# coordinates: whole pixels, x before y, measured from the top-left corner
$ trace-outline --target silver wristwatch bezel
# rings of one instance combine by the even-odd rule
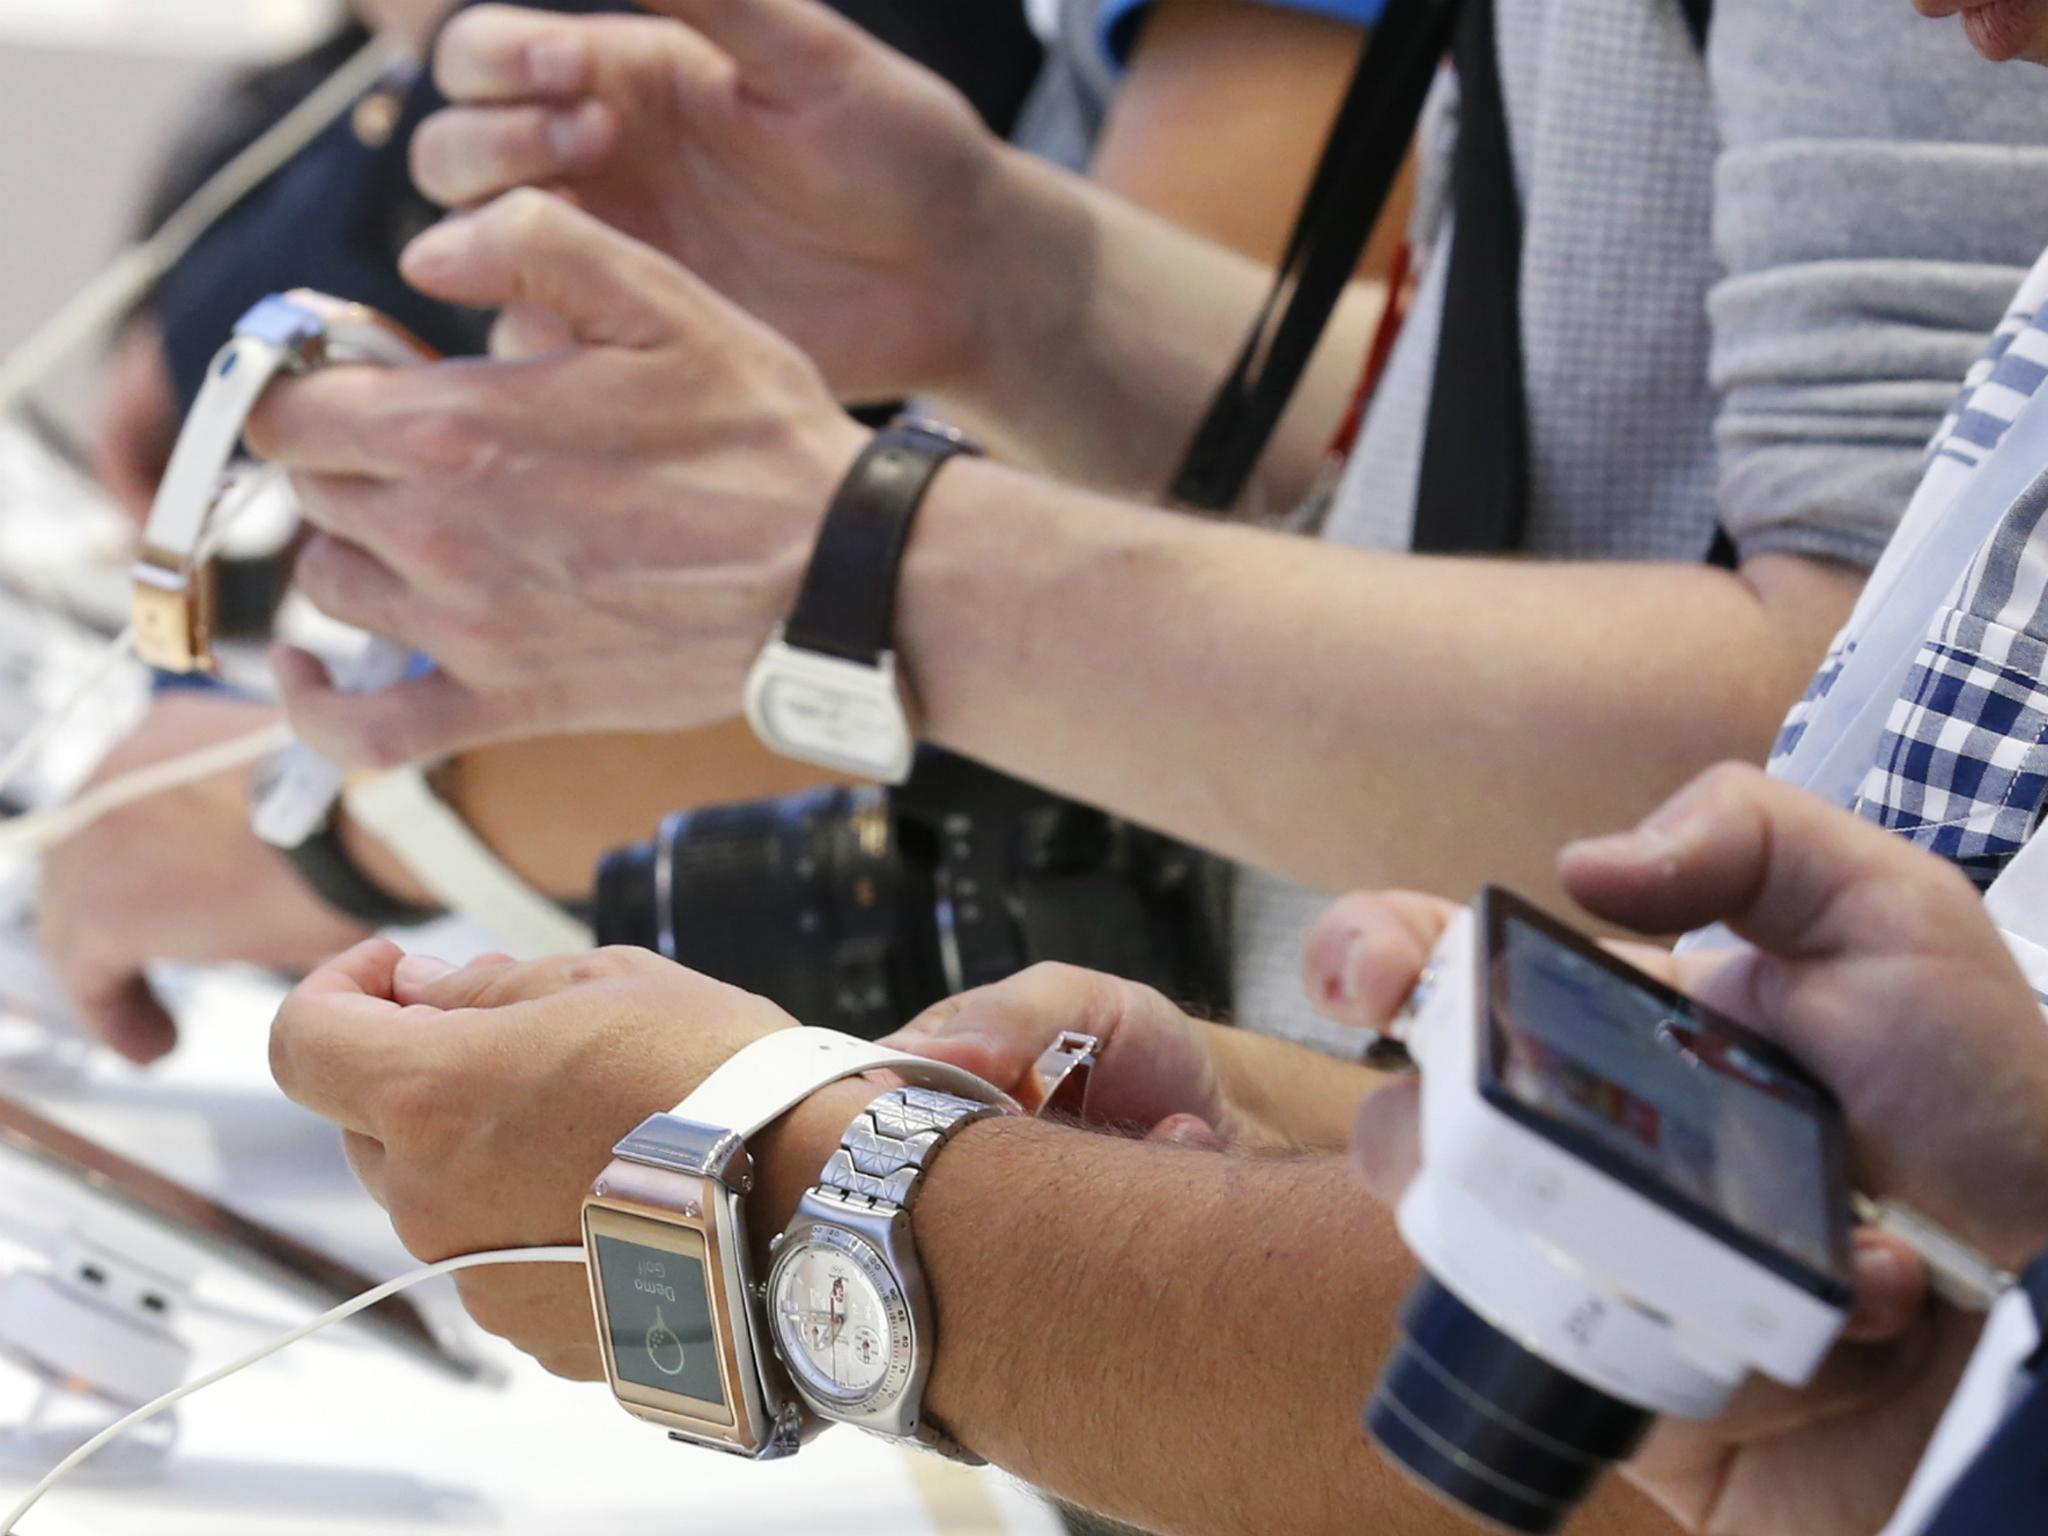
[[[745,690],[745,713],[758,738],[775,753],[843,773],[898,786],[909,779],[915,758],[916,736],[900,684],[894,652],[884,652],[875,666],[790,645],[779,627],[751,670]],[[777,708],[779,691],[800,690],[841,722],[852,708],[873,712],[865,729],[872,732],[872,741],[864,747],[848,733],[831,734],[829,728],[809,737],[785,729],[790,717]]]
[[[806,1407],[820,1418],[857,1427],[891,1440],[916,1441],[925,1437],[921,1411],[931,1368],[929,1341],[933,1335],[929,1295],[911,1236],[907,1211],[871,1209],[815,1186],[803,1197],[788,1228],[775,1239],[765,1298],[769,1339],[785,1374]],[[819,1387],[798,1341],[788,1337],[779,1301],[783,1279],[806,1250],[825,1246],[854,1260],[878,1290],[890,1331],[890,1363],[881,1383],[864,1397],[850,1398]]]

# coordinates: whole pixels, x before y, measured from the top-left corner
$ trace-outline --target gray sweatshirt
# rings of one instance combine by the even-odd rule
[[[2048,240],[2048,79],[1979,61],[1953,25],[1919,20],[1905,0],[1718,0],[1708,58],[1697,55],[1676,0],[1497,0],[1503,82],[1524,209],[1522,336],[1531,415],[1531,548],[1541,555],[1587,559],[1701,559],[1723,525],[1746,555],[1791,550],[1870,565],[1912,493],[1923,447],[2024,272]],[[1427,124],[1418,237],[1428,251],[1423,286],[1326,530],[1327,538],[1369,548],[1407,545],[1450,233],[1442,213],[1456,105],[1444,89]],[[1316,1019],[1299,996],[1299,946],[1326,897],[1248,870],[1237,893],[1238,1003],[1241,1023],[1348,1051],[1356,1041]],[[1514,765],[1502,763],[1501,794],[1515,794]]]

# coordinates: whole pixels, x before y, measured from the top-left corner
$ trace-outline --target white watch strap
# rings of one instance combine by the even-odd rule
[[[590,929],[526,883],[485,845],[457,812],[432,790],[423,771],[413,766],[382,773],[350,783],[343,797],[348,815],[389,849],[440,903],[480,924],[515,958],[528,959],[589,949],[595,941]]]
[[[244,336],[231,341],[212,361],[205,383],[175,447],[146,525],[144,544],[149,549],[184,562],[194,561],[218,496],[222,478],[237,452],[247,417],[272,381],[291,364],[290,353],[269,342]]]
[[[1016,1103],[992,1085],[962,1069],[819,1028],[799,1027],[770,1034],[746,1046],[715,1071],[671,1113],[677,1118],[729,1131],[744,1140],[828,1084],[872,1070],[888,1069],[915,1086],[940,1090],[1011,1112],[1019,1112]]]

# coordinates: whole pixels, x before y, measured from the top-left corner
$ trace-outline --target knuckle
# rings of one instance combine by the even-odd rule
[[[510,246],[524,246],[544,237],[559,215],[562,206],[556,198],[536,188],[520,186],[499,197],[482,216],[485,234]]]
[[[427,474],[458,478],[473,478],[485,472],[497,457],[497,445],[480,414],[465,404],[445,402],[405,414],[396,428],[396,447],[401,459]]]

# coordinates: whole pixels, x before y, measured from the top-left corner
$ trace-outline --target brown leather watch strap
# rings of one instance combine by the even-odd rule
[[[980,452],[969,437],[936,424],[906,419],[877,434],[854,465],[827,512],[796,604],[786,623],[783,638],[790,646],[875,666],[892,647],[896,598],[900,567],[918,511],[938,470],[955,455]]]

